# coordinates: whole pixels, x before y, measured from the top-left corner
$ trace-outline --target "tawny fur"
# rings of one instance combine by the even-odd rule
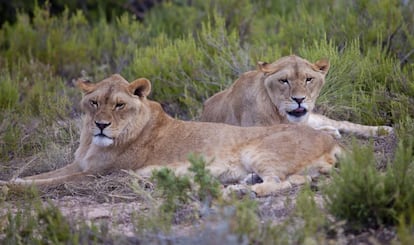
[[[246,72],[227,89],[214,95],[205,102],[201,121],[225,123],[240,126],[268,126],[283,123],[291,123],[304,124],[314,128],[327,131],[339,137],[341,132],[353,133],[363,136],[376,136],[382,133],[391,133],[393,128],[386,126],[367,126],[344,121],[337,121],[312,112],[320,92],[325,82],[325,78],[330,66],[328,60],[319,60],[313,64],[308,61],[297,56],[293,55],[284,57],[270,64],[259,61],[257,70]]]
[[[336,156],[341,153],[341,148],[330,135],[310,128],[294,125],[277,125],[270,127],[255,127],[245,128],[223,124],[181,121],[170,117],[163,111],[159,103],[146,99],[151,89],[151,83],[146,79],[142,78],[129,83],[119,75],[112,76],[96,84],[80,80],[77,84],[84,94],[81,104],[84,114],[79,147],[75,154],[75,160],[66,167],[34,176],[16,179],[6,183],[14,185],[42,185],[63,183],[90,175],[106,173],[115,169],[124,169],[137,170],[139,174],[148,174],[151,169],[166,165],[179,173],[185,173],[189,164],[187,159],[189,153],[202,154],[209,163],[207,167],[222,183],[238,183],[252,173],[259,175],[265,182],[251,186],[258,195],[269,195],[289,185],[288,179],[315,170],[326,171],[337,161]]]

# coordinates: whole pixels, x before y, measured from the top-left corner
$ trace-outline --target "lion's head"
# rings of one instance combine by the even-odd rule
[[[85,114],[84,129],[87,137],[91,137],[91,142],[95,145],[101,147],[107,147],[127,143],[132,139],[136,138],[141,131],[145,124],[149,115],[147,107],[142,105],[146,102],[146,98],[151,89],[151,84],[147,79],[141,78],[129,83],[119,75],[113,75],[98,84],[94,84],[88,81],[80,80],[76,84],[84,93],[81,103],[81,107]],[[136,118],[140,118],[139,122]]]
[[[329,69],[329,61],[324,59],[318,61],[313,64],[306,60],[294,55],[280,58],[275,63],[258,62],[258,69],[264,73],[264,85],[271,100],[278,110],[281,116],[286,117],[289,122],[295,123],[304,122],[307,118],[309,114],[314,108],[316,100],[325,81],[325,77]]]

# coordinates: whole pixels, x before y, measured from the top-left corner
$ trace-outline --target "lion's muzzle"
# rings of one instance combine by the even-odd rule
[[[105,147],[112,145],[114,141],[112,137],[110,137],[106,131],[108,131],[108,127],[112,124],[109,122],[99,121],[95,121],[95,125],[96,125],[93,138],[92,143],[98,146]]]

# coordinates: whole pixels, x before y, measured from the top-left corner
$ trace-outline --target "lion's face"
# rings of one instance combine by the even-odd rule
[[[87,132],[92,138],[92,143],[101,147],[105,147],[127,143],[129,139],[133,139],[141,130],[148,116],[143,105],[146,98],[150,91],[150,84],[148,80],[144,79],[138,79],[130,84],[119,75],[114,75],[97,84],[93,84],[86,81],[79,81],[77,85],[83,90],[84,96],[81,102],[82,108],[86,115],[86,124]]]
[[[286,117],[289,122],[296,123],[304,122],[307,118],[309,114],[314,108],[316,100],[325,81],[325,76],[329,68],[329,62],[326,60],[321,60],[313,64],[297,56],[288,56],[270,64],[259,62],[259,68],[264,74],[264,84],[268,94],[273,103],[277,108],[282,117]]]

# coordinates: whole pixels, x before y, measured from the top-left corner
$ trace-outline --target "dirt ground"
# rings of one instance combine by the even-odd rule
[[[230,225],[228,219],[220,218],[214,210],[194,219],[184,218],[189,215],[184,209],[181,220],[180,214],[176,217],[170,235],[143,238],[137,236],[137,226],[134,222],[135,218],[141,214],[148,214],[152,209],[153,203],[149,202],[142,193],[138,193],[130,185],[132,176],[123,171],[118,171],[105,176],[94,177],[90,180],[76,183],[70,183],[40,189],[41,196],[59,208],[65,217],[75,224],[80,221],[88,223],[105,224],[109,233],[120,236],[124,244],[133,244],[160,241],[170,244],[190,244],[204,242],[200,244],[225,244],[241,244],[236,236],[229,233]],[[300,187],[296,187],[290,191],[271,196],[256,199],[259,205],[259,216],[262,222],[270,221],[274,224],[279,224],[288,218],[295,206],[295,201]],[[333,244],[387,244],[395,236],[395,232],[391,229],[368,230],[358,234],[347,234],[340,226],[332,240]],[[368,139],[357,139],[361,145],[373,143],[379,169],[384,168],[395,152],[397,141],[395,135],[390,135]],[[323,209],[323,198],[317,189],[318,183],[313,183],[315,191],[315,199],[318,205]],[[140,183],[144,192],[149,193],[153,191],[153,186],[149,183]],[[350,136],[345,136],[340,141],[348,146],[352,140]],[[13,202],[9,202],[9,207],[13,209]],[[189,212],[193,211],[194,207],[189,207]]]

